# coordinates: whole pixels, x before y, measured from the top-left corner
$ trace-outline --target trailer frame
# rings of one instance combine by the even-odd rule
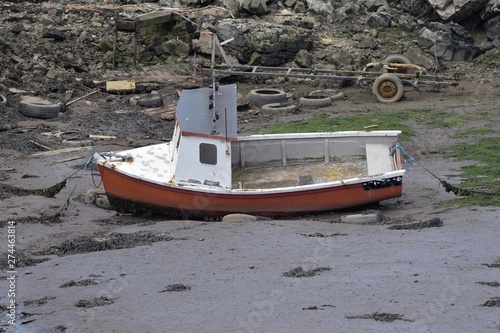
[[[372,81],[372,91],[379,102],[390,103],[399,101],[404,93],[403,85],[410,86],[418,90],[420,85],[431,86],[432,92],[451,86],[458,86],[460,78],[458,72],[452,76],[444,76],[433,74],[428,74],[424,67],[406,62],[406,57],[398,54],[391,55],[386,58],[397,56],[403,62],[373,62],[365,65],[361,71],[338,70],[322,68],[301,68],[243,65],[235,65],[231,64],[222,46],[234,39],[232,38],[221,43],[216,34],[212,32],[207,31],[202,33],[209,41],[212,51],[211,68],[202,68],[202,72],[226,75],[234,75],[256,77],[279,77],[336,80],[350,80],[357,84],[366,81]],[[216,48],[224,60],[222,64],[215,64]]]

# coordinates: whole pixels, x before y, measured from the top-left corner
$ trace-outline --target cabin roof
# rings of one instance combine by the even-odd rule
[[[183,136],[192,135],[234,141],[237,137],[237,92],[235,83],[230,85],[219,86],[215,93],[213,88],[201,88],[189,90],[183,90],[176,109],[177,119]],[[212,93],[213,95],[213,108],[209,109]]]

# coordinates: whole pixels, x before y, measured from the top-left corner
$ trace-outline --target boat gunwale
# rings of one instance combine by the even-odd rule
[[[272,134],[257,134],[241,136],[238,136],[237,141],[267,140],[271,140],[275,139],[279,140],[286,139],[315,139],[336,138],[357,137],[355,138],[364,137],[393,137],[397,138],[402,132],[399,130],[379,130],[375,131],[347,131],[325,132],[310,132],[294,133]]]
[[[216,195],[230,195],[230,196],[262,194],[279,194],[296,193],[327,189],[341,188],[345,186],[361,184],[366,182],[377,181],[390,178],[402,177],[405,173],[406,169],[397,170],[359,178],[351,178],[329,182],[273,188],[249,189],[228,189],[221,187],[199,184],[195,184],[184,181],[176,181],[172,183],[158,182],[146,178],[138,177],[134,175],[106,165],[107,160],[100,160],[96,162],[107,170],[129,178],[135,181],[143,182],[163,188],[178,190],[185,190],[191,192]]]

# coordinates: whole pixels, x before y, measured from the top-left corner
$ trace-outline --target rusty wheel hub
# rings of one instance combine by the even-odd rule
[[[385,98],[391,98],[396,95],[397,91],[397,88],[395,84],[391,81],[386,81],[382,83],[381,82],[379,89],[380,95],[384,97]]]

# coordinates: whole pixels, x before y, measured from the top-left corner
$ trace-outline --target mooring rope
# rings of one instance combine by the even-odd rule
[[[411,166],[413,162],[416,162],[416,160],[408,154],[400,144],[401,143],[397,143],[396,145],[391,148],[390,156],[391,156],[395,153],[397,149],[399,149],[403,155],[407,157],[408,158],[404,160],[404,165],[407,166]]]
[[[94,176],[94,170],[96,170],[93,166],[92,162],[94,158],[94,155],[92,155],[88,162],[86,166],[91,165],[90,169],[92,178],[92,182],[95,188],[99,188],[101,186],[102,182],[102,177],[97,185]]]
[[[435,36],[434,46],[434,50],[435,66],[434,73],[435,75],[439,66],[438,58],[437,53],[437,44],[438,38],[440,31],[441,30],[437,30]]]
[[[71,175],[64,180],[65,183],[67,179],[73,178],[72,177],[79,172],[81,172],[81,175],[77,178],[79,178],[70,194],[69,195],[65,202],[58,211],[55,215],[55,217],[59,217],[62,211],[66,209],[69,205],[70,199],[71,197],[74,193],[77,187],[79,182],[82,177],[83,173],[92,162],[93,160],[93,155],[94,157],[93,153],[82,169],[79,169]]]
[[[399,149],[403,156],[406,157],[404,164],[411,166],[414,161],[417,164],[439,181],[441,185],[445,188],[446,192],[452,192],[458,196],[470,196],[474,194],[486,195],[490,195],[492,194],[487,192],[463,189],[453,185],[444,180],[439,177],[434,173],[427,168],[423,166],[420,162],[408,154],[401,145],[398,143],[391,148],[390,156],[391,156]]]

